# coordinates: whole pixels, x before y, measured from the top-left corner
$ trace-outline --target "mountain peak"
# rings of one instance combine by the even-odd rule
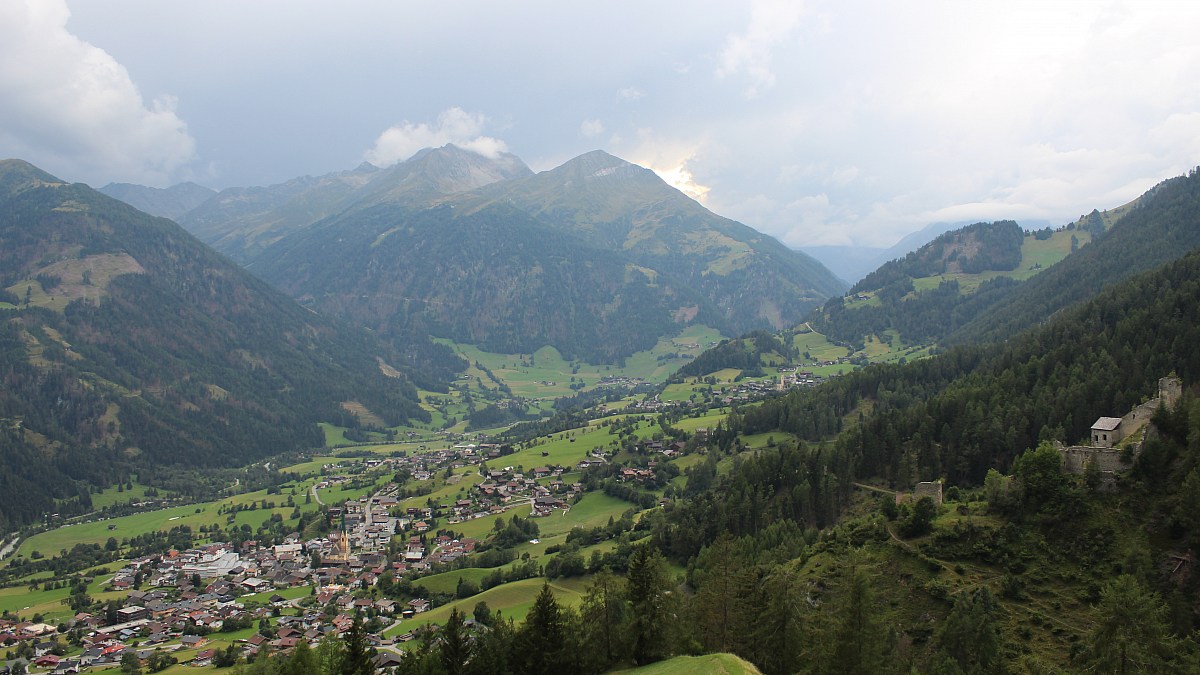
[[[632,169],[646,171],[643,167],[641,167],[601,150],[593,150],[568,161],[554,171],[563,171],[579,178],[593,178],[611,175],[619,171]]]
[[[21,159],[5,159],[0,161],[0,195],[10,196],[27,188],[43,184],[65,184],[65,182],[52,175]]]
[[[549,178],[555,178],[564,187],[573,185],[579,187],[604,185],[611,189],[637,185],[643,188],[656,189],[659,185],[666,186],[653,171],[610,154],[602,150],[594,150],[567,161],[558,167],[542,173]]]
[[[379,180],[379,186],[387,186],[383,194],[391,196],[432,193],[445,195],[468,191],[493,183],[527,176],[533,173],[519,158],[509,153],[500,153],[494,157],[489,157],[470,149],[451,144],[435,148],[426,148],[414,154],[411,158],[392,167]]]

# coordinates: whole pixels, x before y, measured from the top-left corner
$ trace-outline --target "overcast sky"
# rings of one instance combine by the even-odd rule
[[[215,188],[269,184],[353,167],[365,159],[381,165],[404,159],[421,147],[454,142],[484,153],[513,152],[537,171],[598,148],[651,168],[710,208],[797,246],[823,243],[885,246],[931,222],[1022,218],[1064,223],[1085,212],[1120,205],[1160,181],[1200,165],[1200,2],[847,1],[813,2],[459,2],[256,0],[0,0],[0,156],[24,158],[67,180],[100,185],[113,181],[163,186],[189,179]]]

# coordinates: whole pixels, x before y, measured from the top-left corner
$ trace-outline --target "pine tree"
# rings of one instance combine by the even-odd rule
[[[470,646],[464,625],[463,616],[457,608],[453,608],[440,634],[440,644],[439,653],[441,664],[449,675],[461,675],[465,670],[466,664],[470,658]]]
[[[632,657],[637,665],[644,665],[660,659],[667,653],[665,642],[667,616],[665,595],[668,589],[668,584],[664,562],[660,554],[650,549],[648,545],[642,545],[635,549],[629,560],[627,573],[628,581],[628,592],[631,608]]]
[[[625,628],[627,619],[626,594],[623,581],[608,570],[604,569],[596,574],[580,606],[584,659],[590,671],[603,672],[615,664],[628,653],[627,632]]]
[[[318,662],[317,654],[311,649],[305,640],[300,640],[283,666],[283,675],[308,675],[321,672]]]
[[[365,631],[359,618],[355,617],[350,629],[346,635],[344,649],[339,672],[343,675],[373,675],[375,670],[371,659],[372,655],[370,646],[367,640]]]
[[[514,656],[514,649],[517,642],[517,633],[511,621],[502,619],[498,614],[488,630],[478,636],[473,652],[473,656],[467,665],[466,671],[467,675],[493,675],[518,671]]]
[[[873,594],[867,574],[862,568],[856,566],[851,571],[845,596],[834,631],[828,672],[846,674],[877,673],[882,671],[885,635],[875,618],[875,609],[873,605]]]
[[[753,626],[753,639],[750,643],[752,660],[770,675],[797,672],[803,633],[801,621],[802,615],[790,575],[785,568],[780,568],[762,581],[757,598],[765,609],[757,614]]]
[[[942,649],[966,675],[996,673],[1003,672],[1002,639],[999,623],[999,607],[989,589],[985,585],[969,595],[963,594],[959,595],[951,612],[941,627],[939,638]]]
[[[519,654],[524,662],[526,672],[534,675],[547,674],[559,673],[563,666],[566,635],[563,612],[548,584],[544,583],[518,635]]]
[[[1173,672],[1170,661],[1176,650],[1176,641],[1169,633],[1166,607],[1157,594],[1147,590],[1131,575],[1121,575],[1102,589],[1097,624],[1092,632],[1086,662],[1089,667],[1099,672],[1112,673]]]
[[[701,570],[697,575],[699,590],[695,599],[705,644],[709,650],[719,652],[739,651],[740,637],[744,633],[740,628],[744,621],[751,590],[750,575],[742,560],[733,537],[726,531],[701,552],[697,565]]]

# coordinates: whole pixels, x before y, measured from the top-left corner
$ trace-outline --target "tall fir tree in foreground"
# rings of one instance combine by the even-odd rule
[[[634,662],[640,666],[663,658],[668,652],[666,642],[667,630],[667,593],[669,586],[664,558],[646,544],[636,548],[629,561],[628,568],[628,590],[631,614],[632,654]]]

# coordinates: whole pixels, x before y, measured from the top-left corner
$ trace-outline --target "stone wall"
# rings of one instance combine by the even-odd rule
[[[1063,459],[1063,468],[1065,472],[1076,474],[1084,474],[1088,465],[1094,459],[1100,472],[1120,472],[1129,469],[1130,465],[1123,463],[1120,458],[1123,452],[1117,449],[1080,446],[1072,446],[1070,447],[1060,447],[1059,452]],[[1138,448],[1134,447],[1133,451],[1135,456]]]
[[[932,482],[920,482],[916,484],[913,494],[913,500],[918,501],[924,497],[931,497],[936,504],[941,505],[943,502],[942,481],[934,481]]]
[[[1168,376],[1159,379],[1159,397],[1168,409],[1173,409],[1181,397],[1182,393],[1182,382],[1178,377]]]
[[[1158,396],[1133,408],[1129,413],[1122,417],[1118,437],[1122,439],[1130,437],[1146,428],[1148,433],[1153,430],[1152,426],[1147,428],[1154,414],[1161,403],[1168,408],[1174,408],[1181,396],[1182,390],[1181,382],[1177,377],[1168,376],[1160,379],[1158,385]],[[1083,474],[1093,459],[1102,473],[1113,473],[1127,471],[1131,465],[1122,462],[1120,458],[1124,451],[1108,447],[1080,446],[1064,447],[1060,444],[1056,444],[1063,461],[1063,470],[1075,474]],[[1141,449],[1142,441],[1129,443],[1128,451],[1131,461],[1135,460]]]

